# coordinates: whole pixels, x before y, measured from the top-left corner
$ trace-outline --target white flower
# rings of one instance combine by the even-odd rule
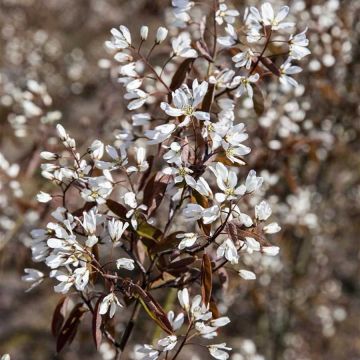
[[[182,239],[178,246],[179,249],[182,250],[185,248],[192,247],[195,243],[197,239],[197,235],[194,233],[184,233],[180,234],[177,234],[175,238]]]
[[[209,83],[214,84],[216,88],[216,89],[220,89],[224,88],[229,87],[230,83],[233,78],[235,74],[235,71],[231,69],[225,69],[221,71],[215,71],[214,74],[209,77]]]
[[[182,312],[180,313],[175,317],[175,315],[173,311],[169,311],[167,315],[167,317],[174,331],[180,329],[184,322],[184,315]]]
[[[216,12],[216,22],[220,25],[222,25],[224,21],[227,23],[233,24],[235,21],[235,17],[239,16],[240,14],[237,10],[233,9],[228,9],[227,5],[225,3],[221,3],[218,10]]]
[[[128,100],[132,100],[128,103],[127,107],[129,111],[135,110],[139,108],[145,104],[149,96],[149,94],[144,91],[140,89],[133,89],[124,95],[124,99]]]
[[[113,294],[112,292],[105,297],[104,297],[100,305],[99,312],[99,314],[103,315],[107,313],[109,311],[109,316],[111,319],[114,315],[116,311],[117,306],[122,307],[122,306],[117,298],[114,293]]]
[[[187,184],[190,186],[202,195],[204,196],[212,199],[213,198],[213,194],[211,189],[209,185],[206,180],[202,177],[199,177],[199,178],[196,182],[194,178],[191,178],[190,182],[189,180],[189,178]]]
[[[257,191],[261,186],[263,182],[263,178],[261,177],[257,177],[256,175],[256,171],[252,170],[250,170],[246,179],[245,185],[247,194],[248,193],[251,193]]]
[[[249,48],[244,51],[245,52],[240,52],[233,57],[232,58],[232,59],[235,63],[235,67],[244,67],[248,70],[250,69],[252,61],[255,56],[253,52],[253,51]]]
[[[267,255],[272,256],[276,256],[279,252],[280,248],[276,246],[265,246],[267,247],[262,247],[262,252]]]
[[[279,69],[281,74],[279,78],[280,81],[283,85],[288,86],[290,85],[294,87],[297,87],[298,85],[297,81],[288,75],[291,75],[299,73],[303,70],[298,66],[293,66],[291,63],[291,57],[289,57],[285,62],[285,63],[281,65],[280,69]]]
[[[259,11],[254,7],[250,7],[250,17],[249,15],[250,20],[261,26],[271,26],[271,30],[278,30],[288,28],[294,26],[294,23],[287,22],[281,23],[289,13],[289,6],[282,6],[277,14],[275,15],[274,11],[270,3],[267,2],[261,5],[261,16]]]
[[[233,264],[237,264],[239,258],[236,247],[235,246],[231,239],[228,238],[218,247],[217,252],[217,256],[220,257],[224,257]]]
[[[172,46],[174,55],[179,56],[185,58],[194,58],[198,55],[196,50],[191,47],[191,39],[189,33],[185,32],[179,34],[179,36],[173,39],[172,40]]]
[[[184,289],[178,291],[177,295],[178,297],[179,302],[182,308],[187,312],[189,311],[190,307],[190,302],[189,293],[187,289],[188,288],[184,288]]]
[[[251,237],[245,237],[245,242],[241,242],[242,248],[242,250],[244,250],[251,254],[255,251],[259,251],[261,250],[261,246],[259,242],[253,238]]]
[[[172,142],[170,145],[170,147],[163,145],[164,148],[169,148],[170,150],[163,155],[164,160],[169,163],[176,163],[174,164],[180,165],[181,161],[181,145],[177,142]]]
[[[104,144],[99,140],[94,140],[90,147],[89,148],[89,152],[91,156],[91,158],[95,160],[99,160],[103,157],[104,151]]]
[[[210,321],[211,326],[216,327],[216,328],[225,326],[230,323],[230,319],[229,318],[225,316],[226,317],[220,317]]]
[[[140,205],[139,206],[137,202],[135,193],[131,192],[126,192],[123,197],[125,204],[130,207],[130,209],[126,214],[126,218],[131,218],[131,225],[132,225],[134,229],[136,229],[138,224],[137,219],[136,213],[140,210],[144,210],[145,211],[147,210],[147,206],[143,204]]]
[[[158,44],[162,43],[166,38],[168,33],[168,30],[164,27],[160,27],[157,29],[156,38],[155,42]]]
[[[255,280],[256,278],[256,277],[255,273],[252,272],[247,270],[241,269],[243,270],[239,270],[239,275],[245,280]]]
[[[124,200],[125,204],[129,206],[130,208],[135,209],[137,206],[137,202],[135,193],[131,192],[128,192],[124,194]]]
[[[111,33],[113,37],[111,41],[106,41],[105,45],[110,49],[113,50],[120,50],[128,48],[131,44],[131,35],[127,27],[126,27],[122,25],[119,28],[119,30],[115,28],[111,28]]]
[[[221,45],[225,47],[230,47],[234,45],[238,42],[238,36],[235,30],[235,29],[231,24],[227,24],[227,25],[225,28],[225,30],[227,34],[227,36],[222,37],[218,37],[217,42]]]
[[[272,211],[270,206],[267,202],[263,200],[261,203],[255,206],[255,216],[258,220],[263,221],[267,220],[271,215]]]
[[[211,167],[210,168],[213,172],[216,177],[217,184],[219,188],[224,192],[215,194],[215,199],[220,203],[221,203],[227,200],[231,200],[235,199],[244,194],[246,189],[244,185],[237,187],[237,176],[234,171],[228,170],[226,166],[219,162],[217,162],[215,168]]]
[[[106,202],[106,198],[111,194],[112,190],[112,183],[107,180],[104,176],[100,176],[102,177],[90,178],[89,177],[88,183],[89,189],[84,189],[81,191],[81,195],[85,201],[92,202],[96,201],[98,204],[102,204]]]
[[[24,269],[25,275],[22,276],[21,280],[25,282],[30,282],[33,284],[25,291],[28,292],[40,284],[44,279],[44,274],[41,272],[35,269],[27,268]]]
[[[114,218],[113,218],[107,223],[108,229],[108,233],[109,231],[110,238],[114,243],[118,242],[126,229],[128,228],[129,224],[130,223],[124,222],[123,222]]]
[[[38,202],[45,203],[46,203],[52,200],[52,196],[49,194],[42,191],[40,191],[36,196]]]
[[[134,270],[135,266],[134,264],[134,260],[126,258],[121,258],[116,261],[116,265],[118,269],[122,268],[132,271],[130,270]]]
[[[157,360],[160,353],[159,351],[153,348],[153,346],[145,344],[143,346],[137,349],[136,348],[136,353],[140,353],[145,355],[139,355],[142,356],[139,360]]]
[[[312,52],[306,47],[309,45],[309,41],[306,37],[307,27],[304,31],[298,34],[294,35],[291,34],[289,40],[289,53],[290,57],[294,59],[299,60],[306,56],[310,54]]]
[[[221,360],[226,360],[229,358],[229,354],[225,351],[229,351],[233,349],[232,348],[226,347],[226,343],[223,343],[219,344],[209,345],[208,347],[210,355],[216,359]]]
[[[256,83],[259,79],[260,77],[258,73],[255,74],[248,76],[250,77],[238,76],[234,77],[233,81],[231,85],[233,87],[238,87],[235,93],[234,93],[236,97],[240,97],[241,96],[246,92],[251,99],[253,98],[253,89],[251,85],[252,83]]]
[[[99,160],[95,161],[95,163],[96,167],[103,170],[106,169],[111,170],[115,170],[122,166],[127,164],[127,154],[124,145],[120,146],[119,151],[114,147],[110,145],[107,145],[105,149],[108,155],[111,157],[112,161],[110,162],[103,161]]]
[[[161,109],[164,110],[167,115],[174,117],[185,116],[184,120],[178,126],[187,126],[190,122],[191,118],[194,117],[200,120],[210,120],[210,114],[206,112],[201,111],[197,111],[196,108],[202,101],[207,92],[208,87],[208,83],[204,80],[200,85],[197,80],[198,79],[194,79],[192,86],[192,92],[185,83],[182,87],[173,92],[172,96],[175,107],[170,106],[168,103],[164,102],[161,103]]]
[[[149,29],[148,26],[141,26],[140,32],[141,40],[145,41],[146,39],[147,41],[148,33]]]
[[[85,267],[81,267],[74,270],[73,274],[66,274],[60,271],[55,271],[52,276],[54,276],[60,283],[54,287],[55,292],[60,292],[58,293],[66,294],[73,285],[75,285],[76,289],[80,291],[83,291],[88,283],[90,274],[88,269]]]
[[[135,148],[136,154],[135,156],[137,165],[135,166],[130,166],[127,170],[128,173],[135,172],[141,172],[145,171],[149,168],[149,164],[148,163],[146,160],[146,152],[145,148],[141,147],[137,148]]]
[[[98,242],[98,238],[95,236],[98,219],[102,216],[96,214],[96,211],[93,209],[88,212],[83,212],[83,221],[78,220],[84,229],[85,233],[88,237],[86,241],[86,245],[90,247],[94,245]]]
[[[157,341],[158,345],[162,347],[162,351],[171,351],[176,346],[177,342],[177,338],[175,335],[171,335]]]
[[[27,275],[23,275],[21,279],[26,282],[35,282],[44,277],[44,274],[41,272],[35,269],[27,268],[25,268],[24,271],[26,274]]]
[[[151,115],[148,113],[140,113],[132,115],[133,126],[143,126],[148,124],[151,119]]]
[[[204,209],[202,215],[204,225],[205,224],[210,224],[214,222],[220,215],[220,209],[218,205],[213,205],[212,207]]]
[[[196,220],[200,220],[202,217],[204,209],[203,207],[197,204],[187,204],[185,208],[183,210],[183,214],[186,220],[192,221]]]
[[[161,143],[170,137],[171,133],[175,130],[176,126],[175,124],[166,124],[162,125],[156,126],[154,130],[146,130],[144,134],[144,135],[151,140],[147,142],[150,145],[152,145]]]
[[[278,224],[279,223],[274,222],[269,224],[265,226],[264,225],[263,231],[268,234],[273,234],[278,232],[282,229],[281,228]]]
[[[0,360],[10,360],[11,359],[9,354],[5,354],[1,356]]]
[[[45,151],[44,151],[40,153],[40,157],[45,160],[49,161],[56,160],[59,158],[59,155],[51,152]]]
[[[246,155],[250,153],[251,149],[245,145],[233,146],[232,145],[225,142],[222,143],[222,144],[225,151],[225,154],[228,159],[234,163],[237,163],[244,166],[245,162],[243,160],[239,159],[241,156]]]
[[[167,175],[173,175],[175,183],[180,183],[184,181],[188,184],[192,184],[195,180],[188,174],[192,174],[193,172],[191,169],[181,166],[177,168],[171,167],[167,167],[162,170],[163,173]]]

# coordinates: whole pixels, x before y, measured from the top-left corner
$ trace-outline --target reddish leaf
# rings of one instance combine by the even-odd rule
[[[69,316],[61,330],[57,338],[57,343],[56,347],[58,353],[63,349],[66,344],[70,344],[74,338],[83,315],[87,310],[82,303],[78,303],[71,312]]]
[[[102,321],[102,317],[99,313],[99,308],[101,303],[103,299],[102,295],[98,300],[95,306],[94,311],[92,322],[92,332],[95,345],[97,350],[98,350],[102,340],[102,334],[101,329]]]
[[[66,296],[61,298],[56,307],[53,314],[51,328],[53,336],[56,337],[60,332],[62,326],[65,319],[64,312],[68,302],[68,298]]]
[[[256,84],[252,84],[254,95],[253,93],[253,97],[254,109],[257,115],[259,116],[263,114],[265,109],[264,102],[264,98],[261,89]]]
[[[177,70],[174,75],[171,82],[170,87],[171,90],[174,91],[180,87],[183,83],[186,77],[188,72],[189,72],[194,61],[194,59],[193,58],[189,58],[187,59],[186,59],[182,62]]]
[[[211,297],[212,291],[212,268],[211,261],[208,255],[204,254],[203,256],[201,274],[201,284],[202,298],[205,305],[208,306]]]
[[[201,110],[207,112],[209,112],[210,111],[213,100],[214,93],[215,89],[215,85],[213,84],[209,84],[207,93],[206,94],[203,100]]]
[[[277,76],[279,76],[281,75],[280,71],[277,67],[272,61],[270,58],[266,57],[260,57],[259,59],[262,64],[269,70],[274,74]]]
[[[212,314],[212,318],[215,319],[220,317],[220,313],[216,304],[214,300],[213,299],[212,297],[210,300],[209,308]]]
[[[155,176],[152,177],[146,185],[144,191],[144,204],[148,206],[148,216],[152,216],[160,205],[160,204],[163,199],[169,182],[170,182],[171,176],[163,174],[162,172],[158,172]]]
[[[116,215],[123,219],[127,219],[126,218],[127,209],[121,204],[113,200],[109,199],[107,201],[106,199],[106,204],[111,211]]]

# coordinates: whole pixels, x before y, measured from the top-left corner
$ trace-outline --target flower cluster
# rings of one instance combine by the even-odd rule
[[[154,345],[145,345],[137,350],[146,359],[157,359],[174,352],[173,360],[189,340],[195,337],[212,339],[218,335],[217,329],[231,321],[225,316],[220,316],[212,289],[212,275],[225,267],[233,269],[245,280],[256,280],[255,272],[248,270],[242,260],[244,254],[258,253],[266,257],[278,255],[279,247],[271,244],[267,236],[281,231],[277,222],[270,222],[272,211],[270,204],[261,198],[262,177],[250,168],[245,170],[251,150],[245,123],[237,118],[235,110],[239,98],[247,95],[253,102],[256,111],[263,106],[261,84],[265,77],[273,75],[284,85],[298,85],[292,76],[302,70],[292,62],[308,55],[306,33],[289,35],[286,54],[271,54],[269,43],[284,43],[272,36],[295,25],[284,21],[290,9],[284,6],[276,14],[269,3],[263,4],[260,12],[252,6],[245,15],[242,29],[238,33],[239,12],[222,2],[214,10],[214,37],[208,44],[205,39],[206,17],[202,18],[198,33],[183,30],[191,20],[190,9],[197,5],[191,2],[173,0],[173,13],[177,20],[174,31],[159,26],[151,40],[149,28],[143,25],[139,30],[140,42],[136,45],[129,30],[124,24],[111,30],[112,37],[105,46],[114,56],[119,83],[124,87],[130,126],[119,129],[111,145],[97,139],[88,144],[87,150],[81,150],[62,125],[57,125],[57,135],[62,145],[61,149],[41,152],[43,177],[51,182],[53,191],[38,193],[38,202],[55,204],[51,220],[44,229],[33,229],[31,249],[34,261],[43,262],[50,268],[49,277],[56,280],[55,291],[70,296],[75,292],[80,302],[69,315],[79,317],[84,312],[92,312],[95,324],[100,314],[100,324],[95,329],[110,340],[105,326],[120,308],[125,308],[134,303],[133,317],[141,305],[167,335]],[[183,313],[175,317],[174,312],[166,313],[153,294],[155,289],[179,288],[178,297]],[[206,345],[212,357],[220,360],[228,358],[229,347],[221,343]],[[152,60],[157,48],[168,41],[171,45],[171,52],[161,66]],[[40,283],[46,275],[34,269],[26,269],[25,281]],[[202,293],[190,301],[188,288],[196,289],[200,280]],[[131,333],[132,317],[120,343],[126,344]],[[186,334],[179,333],[185,318],[189,321]],[[61,331],[57,337],[60,344],[64,342]],[[278,64],[272,60],[278,57],[285,60]]]

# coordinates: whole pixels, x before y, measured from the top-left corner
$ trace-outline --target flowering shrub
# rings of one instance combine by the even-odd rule
[[[123,85],[131,122],[117,133],[113,144],[105,144],[99,138],[89,142],[87,151],[81,153],[76,142],[60,123],[56,127],[58,139],[63,145],[42,151],[41,175],[54,185],[55,190],[37,193],[39,203],[52,203],[56,209],[51,213],[52,219],[45,228],[32,230],[32,254],[34,262],[44,262],[50,270],[48,275],[34,269],[25,269],[24,281],[31,282],[31,289],[49,277],[55,281],[54,291],[65,295],[54,310],[52,330],[57,339],[57,352],[72,341],[83,318],[91,314],[94,342],[98,349],[104,340],[112,345],[121,359],[142,307],[160,330],[152,344],[145,344],[134,349],[136,359],[176,359],[187,344],[194,341],[207,348],[211,357],[222,360],[229,357],[230,347],[213,339],[231,320],[217,308],[215,287],[225,282],[224,268],[235,270],[243,280],[256,280],[256,269],[249,269],[241,258],[257,253],[267,256],[276,256],[280,250],[269,237],[280,231],[280,226],[270,220],[272,213],[271,205],[260,196],[263,178],[247,165],[251,152],[245,123],[236,118],[235,111],[244,98],[250,99],[258,116],[263,115],[267,84],[276,80],[285,89],[298,86],[295,76],[302,70],[296,63],[310,53],[305,30],[297,34],[293,30],[295,24],[287,21],[289,9],[286,5],[275,10],[269,3],[263,3],[260,10],[251,6],[241,19],[238,11],[217,0],[199,4],[184,0],[172,0],[171,26],[158,28],[152,40],[147,26],[141,26],[139,41],[135,41],[128,28],[123,25],[111,30],[112,38],[104,44],[113,54],[116,64],[111,65],[119,75],[117,81]],[[117,314],[129,308],[131,315],[121,334],[114,332]],[[43,112],[32,102],[24,109],[40,116]],[[161,48],[168,57],[160,64],[155,55]],[[41,96],[43,87],[30,83],[31,88]],[[173,290],[177,292],[178,306],[172,299]]]

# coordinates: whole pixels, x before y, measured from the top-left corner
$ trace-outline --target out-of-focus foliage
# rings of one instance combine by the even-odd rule
[[[251,283],[231,278],[221,304],[221,311],[227,311],[233,322],[221,331],[221,336],[234,349],[231,359],[356,359],[360,357],[360,341],[358,335],[360,319],[359,248],[358,242],[360,207],[360,158],[359,79],[360,4],[356,1],[324,0],[312,1],[296,0],[288,3],[301,31],[307,26],[312,54],[307,57],[299,86],[294,93],[272,92],[266,100],[264,113],[258,120],[248,99],[242,102],[237,115],[247,126],[253,151],[249,159],[264,178],[276,218],[282,227],[280,246],[282,250],[279,258],[244,257],[243,262],[257,270],[258,279]],[[48,219],[47,205],[40,208],[34,198],[39,189],[47,191],[47,184],[39,173],[40,151],[56,145],[50,124],[61,120],[83,151],[89,144],[89,139],[110,139],[124,119],[125,105],[122,99],[123,89],[109,77],[109,56],[102,47],[110,28],[123,23],[136,32],[143,23],[155,28],[168,16],[168,1],[9,0],[3,0],[0,5],[0,115],[0,354],[10,352],[13,359],[48,359],[53,357],[55,346],[50,333],[49,319],[59,298],[47,286],[39,287],[25,294],[26,285],[20,281],[23,268],[31,265],[28,248],[30,229]],[[89,332],[83,327],[71,347],[61,355],[61,359],[111,359],[111,351],[105,343],[96,353]],[[194,346],[183,353],[183,358],[205,359],[209,355]],[[259,1],[232,2],[243,15],[245,5],[259,5]],[[31,78],[45,86],[29,88],[27,84]],[[140,330],[133,343],[144,343]],[[278,6],[285,3],[278,0],[271,3]]]

